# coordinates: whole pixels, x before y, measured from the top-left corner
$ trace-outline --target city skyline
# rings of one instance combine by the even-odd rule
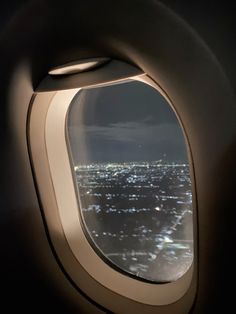
[[[79,194],[81,212],[83,217],[83,221],[89,236],[93,242],[95,251],[99,250],[103,257],[120,269],[145,280],[160,282],[174,281],[181,277],[189,268],[193,259],[193,242],[192,201],[191,182],[188,164],[164,163],[159,160],[155,162],[96,163],[85,165],[74,165]]]

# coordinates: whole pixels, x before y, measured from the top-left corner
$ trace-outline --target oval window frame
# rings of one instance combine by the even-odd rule
[[[69,90],[68,83],[71,79],[64,78],[58,81],[47,80],[42,82],[33,98],[29,115],[29,144],[34,170],[46,223],[52,244],[59,259],[65,270],[76,285],[96,301],[97,296],[81,279],[81,274],[77,270],[82,268],[89,276],[104,288],[127,299],[146,305],[157,306],[171,304],[180,300],[191,287],[192,294],[196,287],[196,273],[197,269],[196,258],[196,220],[194,179],[191,155],[187,145],[192,186],[193,202],[194,253],[193,263],[187,272],[177,281],[163,284],[149,283],[132,278],[117,271],[105,263],[95,252],[88,241],[81,226],[78,213],[77,193],[76,193],[66,139],[65,123],[67,111],[73,97],[82,87],[97,86],[112,84],[125,80],[133,79],[141,81],[157,89],[170,104],[172,104],[167,95],[161,88],[144,73],[119,61],[112,61],[101,70],[101,68],[95,72],[87,72],[85,79],[76,83],[77,74]],[[187,143],[186,133],[175,109],[172,107],[180,123]],[[117,76],[113,68],[123,68],[119,71]],[[68,215],[68,206],[74,215]],[[92,84],[87,84],[89,79]],[[49,194],[49,189],[54,192]]]

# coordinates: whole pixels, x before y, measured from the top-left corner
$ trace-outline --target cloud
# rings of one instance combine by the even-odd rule
[[[126,143],[154,143],[163,141],[174,140],[179,141],[179,138],[182,142],[183,135],[180,126],[173,124],[168,123],[164,124],[156,125],[150,124],[143,122],[135,122],[132,121],[128,122],[124,122],[112,123],[106,126],[100,126],[92,125],[82,126],[78,128],[76,133],[79,134],[79,133],[83,136],[95,138],[98,140],[103,140],[116,141]]]

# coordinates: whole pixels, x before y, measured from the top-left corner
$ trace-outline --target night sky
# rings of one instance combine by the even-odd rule
[[[143,83],[135,81],[131,81],[126,83],[103,87],[90,89],[85,89],[79,92],[74,98],[70,107],[67,121],[69,139],[75,164],[88,164],[92,162],[113,162],[136,161],[150,161],[164,159],[169,162],[175,161],[180,162],[187,160],[185,143],[182,131],[178,121],[172,109],[165,99],[153,88]]]

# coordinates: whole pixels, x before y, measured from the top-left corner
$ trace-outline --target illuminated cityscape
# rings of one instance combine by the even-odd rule
[[[141,82],[133,80],[124,83],[86,89],[82,89],[72,101],[68,114],[67,126],[69,142],[78,189],[82,221],[87,238],[94,250],[107,263],[118,271],[127,273],[137,279],[155,282],[165,282],[174,281],[181,277],[191,266],[193,258],[193,231],[192,194],[186,143],[181,126],[172,108],[164,97],[154,88]]]
[[[74,166],[80,197],[80,205],[85,226],[96,251],[100,251],[107,260],[119,269],[146,280],[158,282],[167,282],[177,280],[188,270],[193,260],[192,199],[191,184],[188,163],[173,163],[159,160],[157,161],[143,162],[95,163]]]

